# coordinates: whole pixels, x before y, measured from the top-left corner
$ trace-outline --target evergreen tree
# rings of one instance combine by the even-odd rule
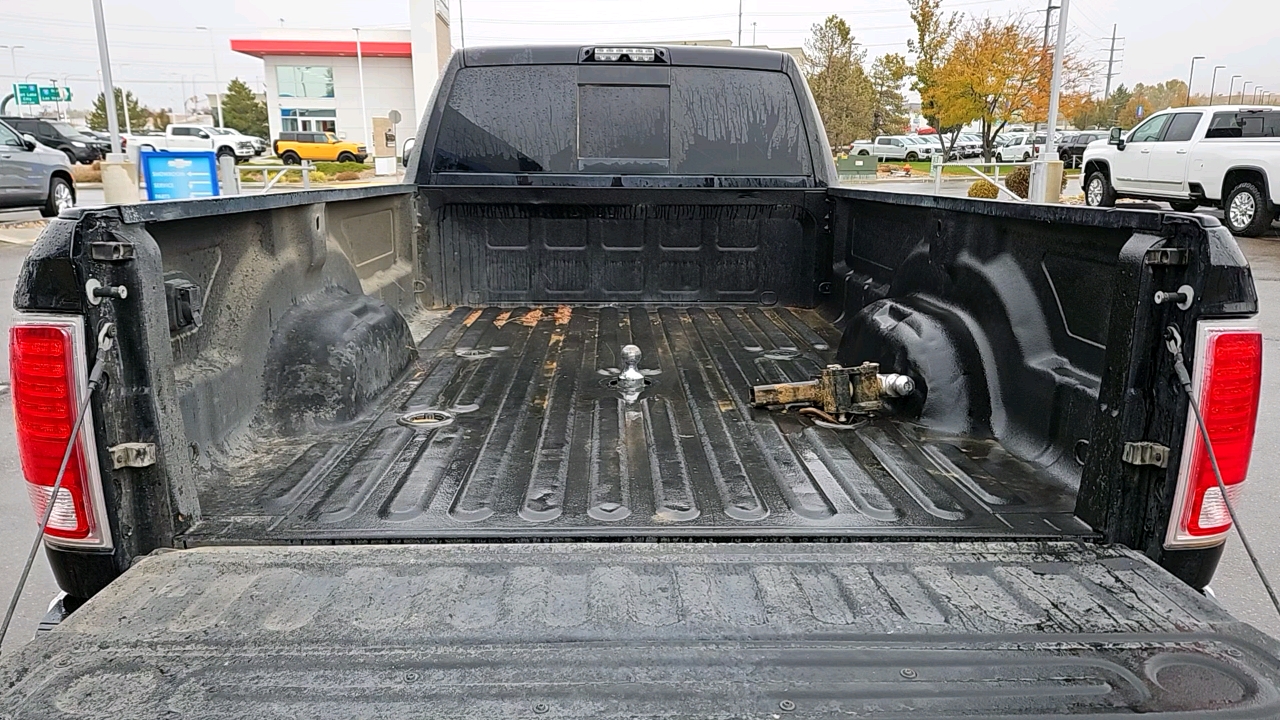
[[[150,115],[150,122],[153,129],[159,131],[163,132],[172,121],[171,116],[168,110],[163,107],[154,111]]]
[[[910,68],[906,60],[902,55],[892,53],[878,57],[872,65],[870,78],[876,97],[876,104],[871,135],[894,134],[905,132],[910,118],[902,88],[904,80],[910,73]]]
[[[149,113],[138,101],[131,91],[123,91],[118,86],[114,90],[118,130],[124,133],[130,126],[135,132],[141,130],[145,127]],[[102,131],[108,129],[105,94],[100,92],[94,103],[91,111],[86,118],[88,124],[91,129]],[[125,113],[127,107],[129,122],[126,124]]]
[[[863,67],[864,53],[860,51],[848,24],[836,15],[831,15],[821,24],[813,24],[811,37],[805,43],[802,66],[821,116],[830,142],[837,148],[869,135],[874,122],[876,103],[875,90]]]
[[[269,133],[266,104],[257,97],[246,83],[237,78],[230,81],[226,91],[222,96],[221,101],[223,126],[251,136],[266,138]]]

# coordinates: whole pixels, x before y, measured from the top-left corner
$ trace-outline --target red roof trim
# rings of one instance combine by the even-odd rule
[[[233,51],[261,58],[265,56],[303,56],[356,57],[356,41],[324,41],[252,39],[241,40],[231,39],[230,44]],[[374,42],[366,41],[361,43],[361,54],[368,57],[411,57],[411,42]]]

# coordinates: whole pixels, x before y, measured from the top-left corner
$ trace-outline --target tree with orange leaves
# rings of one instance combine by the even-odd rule
[[[1047,109],[1053,55],[1045,50],[1039,31],[1029,23],[1018,18],[998,19],[988,17],[970,21],[958,35],[945,62],[937,71],[933,85],[924,92],[922,99],[934,107],[942,126],[958,125],[976,121],[980,124],[985,159],[990,162],[995,138],[1012,121],[1031,122],[1044,119]],[[1063,64],[1063,90],[1059,98],[1064,112],[1068,113],[1088,96],[1078,91],[1087,76],[1087,65],[1068,52]]]

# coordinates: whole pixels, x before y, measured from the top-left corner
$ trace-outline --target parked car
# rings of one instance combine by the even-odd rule
[[[286,164],[300,164],[302,160],[317,161],[364,162],[369,155],[364,144],[339,139],[334,133],[318,132],[295,132],[287,131],[281,133],[273,145],[273,152]]]
[[[1118,197],[1168,201],[1176,210],[1191,211],[1200,206],[1222,207],[1226,225],[1235,234],[1258,235],[1271,226],[1280,198],[1280,107],[1222,106],[1179,108],[1155,113],[1128,133],[1113,127],[1107,142],[1090,145],[1084,153],[1085,201],[1089,205],[1111,207]]]
[[[88,164],[100,159],[110,152],[110,144],[84,133],[81,129],[61,121],[36,118],[10,117],[0,117],[2,121],[21,134],[29,134],[41,144],[64,153],[70,162]]]
[[[237,163],[252,158],[255,154],[255,147],[250,138],[233,132],[222,132],[223,129],[205,125],[185,124],[169,124],[163,136],[147,136],[138,138],[137,143],[140,150],[210,150],[215,152],[219,158],[226,156],[233,157]]]
[[[251,143],[253,147],[253,155],[260,156],[265,152],[269,145],[265,139],[255,136],[247,135],[235,129],[222,127],[207,128],[211,130],[217,135],[228,137],[238,141],[243,141]]]
[[[982,153],[982,149],[983,145],[981,137],[975,134],[967,133],[961,133],[958,137],[957,142],[957,146],[962,157],[969,158],[979,157]]]
[[[945,157],[947,161],[955,160],[960,157],[960,149],[958,146],[951,152],[944,155],[944,147],[942,139],[936,134],[931,134],[927,135],[921,135],[909,136],[918,143],[922,143],[931,148],[930,157]]]
[[[71,170],[71,162],[63,152],[41,145],[32,134],[22,134],[6,123],[0,121],[0,207],[8,209],[26,207],[38,207],[43,216],[52,217],[74,206],[76,197],[75,185]]]
[[[1027,162],[1038,155],[1046,141],[1046,136],[1042,134],[1019,134],[1009,136],[1005,144],[996,149],[996,161],[1001,162]]]
[[[1236,242],[1207,216],[983,201],[842,187],[801,67],[789,54],[737,47],[487,47],[453,54],[420,123],[419,161],[400,184],[73,210],[49,225],[14,281],[10,388],[23,485],[38,514],[55,502],[44,545],[61,597],[36,640],[0,655],[0,716],[7,718],[895,718],[1131,716],[1208,719],[1280,717],[1280,643],[1205,596],[1233,525],[1224,502],[1242,502],[1263,380],[1255,281]],[[1174,367],[1185,360],[1216,447],[1211,464]],[[1186,284],[1196,290],[1184,306],[1151,300]],[[129,291],[87,301],[90,281]],[[93,392],[85,380],[94,365],[105,381]]]
[[[918,143],[907,135],[882,135],[873,140],[859,140],[849,147],[849,154],[853,155],[874,156],[878,161],[883,162],[889,160],[904,160],[911,162],[925,158],[933,153],[933,146]]]
[[[1106,139],[1108,134],[1101,131],[1086,131],[1075,134],[1064,136],[1058,147],[1059,158],[1067,168],[1082,168],[1084,151],[1093,142]]]

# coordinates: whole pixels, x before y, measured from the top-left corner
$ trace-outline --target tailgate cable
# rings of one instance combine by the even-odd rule
[[[1233,525],[1254,568],[1278,613],[1280,615],[1280,601],[1245,534],[1228,494],[1202,414],[1199,404],[1194,394],[1191,379],[1182,352],[1182,338],[1176,327],[1170,325],[1165,330],[1166,347],[1174,357],[1174,371],[1183,390],[1188,398],[1197,423],[1200,435],[1204,443],[1223,501]]]
[[[99,332],[95,360],[89,375],[86,395],[79,409],[69,437],[55,481],[49,494],[49,500],[17,585],[11,598],[0,628],[0,645],[6,635],[31,569],[44,537],[45,531],[55,508],[55,501],[82,425],[87,414],[94,391],[98,388],[105,368],[106,356],[114,344],[115,329],[113,323],[105,323]]]

